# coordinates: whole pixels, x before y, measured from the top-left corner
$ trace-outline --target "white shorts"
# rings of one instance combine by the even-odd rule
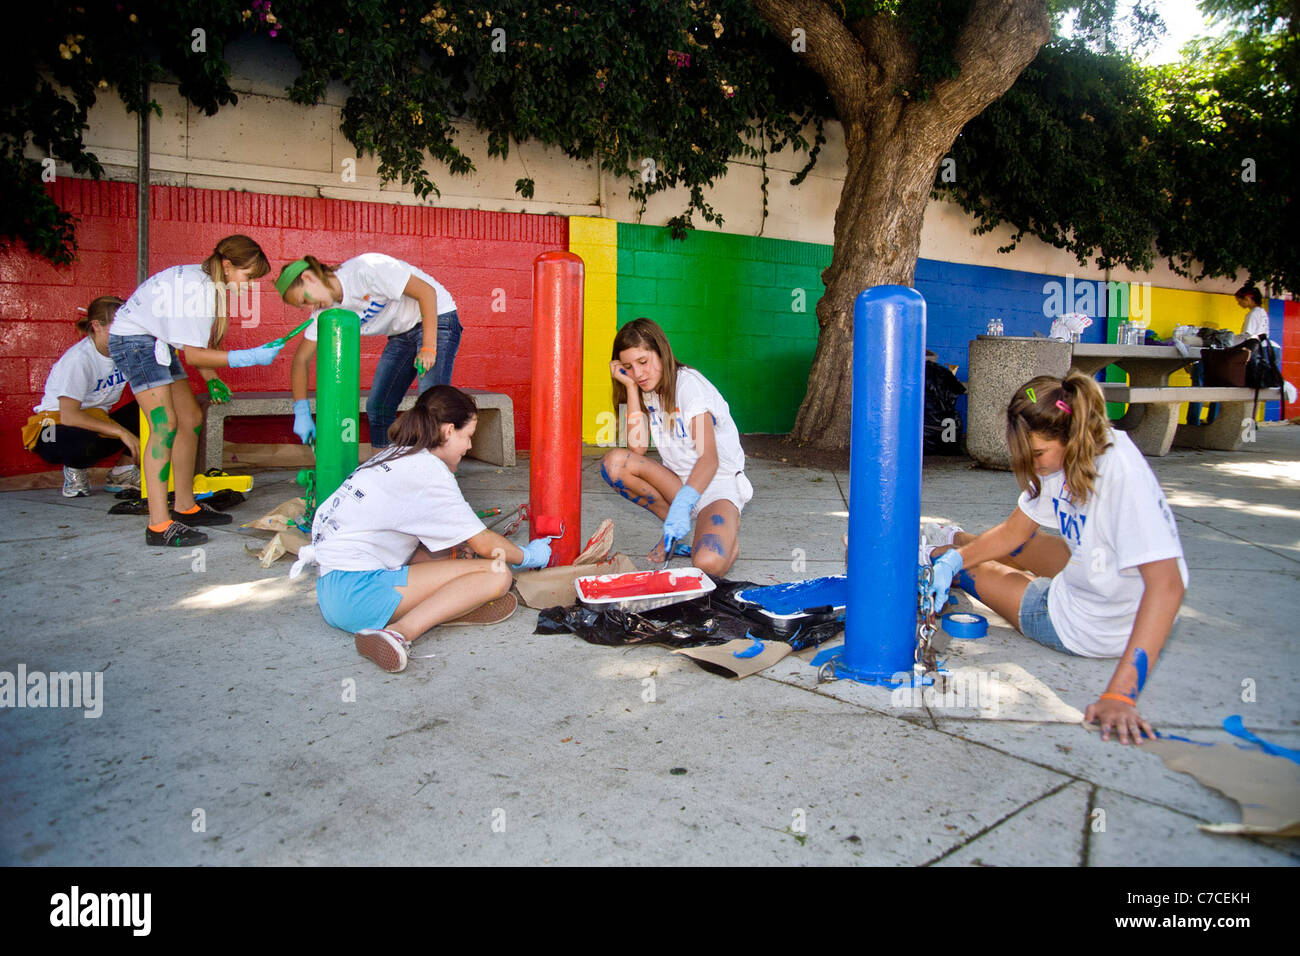
[[[733,503],[739,512],[743,512],[744,506],[752,499],[753,487],[743,472],[737,472],[733,475],[716,474],[701,496],[692,513],[693,518],[706,507],[719,500],[727,500]]]

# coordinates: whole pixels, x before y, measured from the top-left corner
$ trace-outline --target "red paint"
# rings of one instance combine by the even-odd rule
[[[221,237],[242,232],[259,243],[271,261],[272,273],[261,281],[257,315],[233,318],[225,344],[233,349],[257,345],[289,332],[306,314],[283,305],[270,284],[284,264],[309,252],[332,265],[365,251],[385,252],[412,263],[436,277],[455,296],[463,332],[452,384],[509,394],[514,404],[517,448],[530,447],[530,373],[533,262],[539,253],[567,248],[568,224],[566,218],[161,186],[154,186],[150,196],[151,274],[173,265],[202,261]],[[135,288],[136,200],[134,184],[62,178],[47,187],[59,207],[78,218],[76,262],[56,268],[19,245],[0,253],[0,459],[0,476],[51,470],[49,465],[22,449],[17,433],[41,395],[49,366],[79,338],[73,325],[77,308],[106,293],[128,298]],[[237,393],[287,390],[293,343],[270,368],[222,369],[218,374]],[[227,424],[228,440],[247,442],[296,442],[287,419],[235,419]],[[362,338],[362,382],[369,384],[385,341]],[[491,311],[503,298],[496,290],[503,290],[505,311]]]
[[[699,576],[668,571],[643,571],[608,576],[608,580],[595,579],[580,582],[584,598],[595,600],[615,598],[646,598],[662,595],[702,589],[704,584]]]
[[[556,519],[565,521],[565,535],[552,542],[551,566],[571,565],[580,548],[582,438],[581,434],[583,305],[583,262],[576,254],[559,251],[543,253],[535,259],[533,275],[532,373],[530,406],[539,426],[532,437],[530,465],[530,538],[542,536],[542,522]]]

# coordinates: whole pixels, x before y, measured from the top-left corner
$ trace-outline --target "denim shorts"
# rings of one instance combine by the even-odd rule
[[[128,335],[124,336],[109,334],[109,355],[125,377],[136,395],[146,389],[164,386],[188,377],[174,347],[167,346],[170,357],[170,365],[164,366],[158,363],[155,353],[158,340],[151,335]]]
[[[407,584],[409,566],[393,570],[353,571],[333,570],[317,579],[318,604],[324,618],[330,625],[352,633],[368,628],[385,628],[401,602],[402,595],[394,589]]]
[[[1045,647],[1073,656],[1080,656],[1065,646],[1061,640],[1051,620],[1048,605],[1048,599],[1052,578],[1048,577],[1037,577],[1030,582],[1022,598],[1019,611],[1019,629],[1021,633]]]

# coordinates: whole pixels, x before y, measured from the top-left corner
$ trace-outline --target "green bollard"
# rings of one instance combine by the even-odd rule
[[[317,504],[328,498],[359,465],[360,361],[360,319],[356,312],[333,307],[319,315],[316,383],[317,397],[317,435],[315,445],[316,467],[314,498]]]

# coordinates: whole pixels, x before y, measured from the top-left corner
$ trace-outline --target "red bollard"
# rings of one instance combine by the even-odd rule
[[[553,540],[550,566],[570,565],[580,552],[582,442],[581,438],[583,306],[584,264],[579,256],[562,250],[540,254],[534,261],[531,412],[530,489],[529,509],[530,539],[563,533]]]

